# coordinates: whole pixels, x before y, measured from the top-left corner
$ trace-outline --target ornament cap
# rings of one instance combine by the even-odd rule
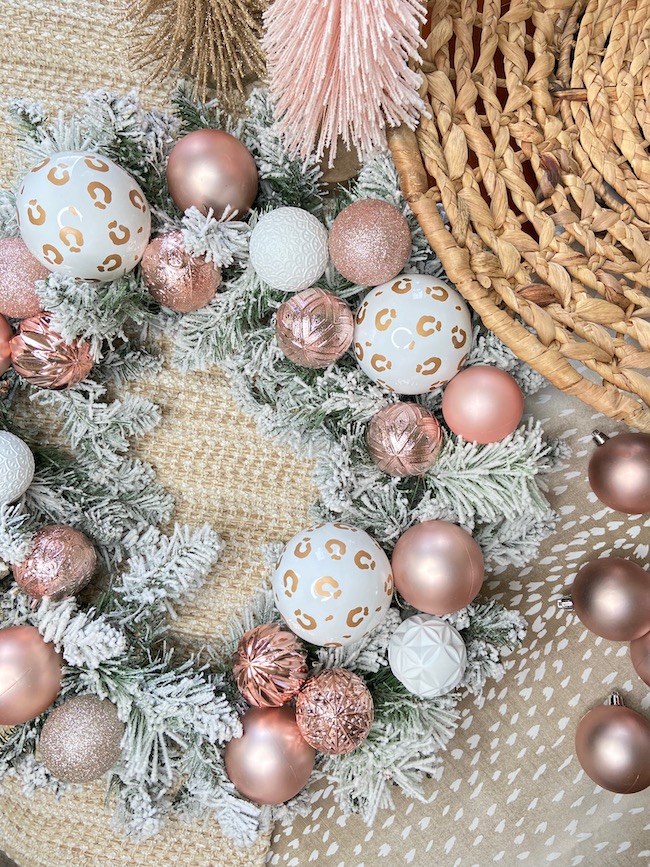
[[[571,596],[563,596],[557,600],[557,608],[564,610],[573,610],[574,606],[573,601]]]
[[[595,443],[599,446],[604,445],[610,438],[609,436],[602,432],[598,430],[594,430],[592,433],[592,437]]]
[[[609,697],[606,703],[611,706],[618,706],[620,707],[625,706],[623,701],[620,695],[617,691],[613,691]]]

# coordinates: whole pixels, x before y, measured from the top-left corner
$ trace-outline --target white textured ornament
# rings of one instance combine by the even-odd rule
[[[467,656],[465,644],[458,631],[441,618],[424,614],[417,614],[403,621],[390,639],[388,653],[389,663],[393,673],[412,694],[428,699],[451,692],[461,682],[467,663]]]
[[[23,495],[31,483],[35,469],[34,457],[28,446],[18,437],[8,432],[0,431],[0,505],[13,502]]]
[[[401,274],[393,280],[376,287],[366,295],[355,316],[354,350],[359,365],[370,378],[388,390],[403,394],[421,394],[443,385],[461,369],[471,348],[472,336],[470,312],[461,295],[449,285],[433,277],[417,274]]]
[[[130,272],[140,260],[148,243],[151,229],[151,218],[149,206],[140,187],[128,173],[109,158],[90,152],[60,152],[44,160],[32,168],[23,179],[16,201],[19,224],[23,240],[33,255],[49,270],[74,278],[107,282]]]
[[[276,607],[292,631],[313,645],[340,646],[358,641],[380,623],[389,608],[393,591],[393,582],[389,560],[383,550],[365,531],[341,523],[324,523],[301,531],[288,542],[271,579]]]
[[[250,259],[254,269],[260,278],[274,288],[286,292],[298,292],[309,287],[321,277],[325,270],[329,259],[327,230],[318,219],[305,210],[293,207],[280,207],[262,216],[253,230],[250,240]]]

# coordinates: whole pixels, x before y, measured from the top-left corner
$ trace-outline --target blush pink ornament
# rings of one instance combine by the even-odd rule
[[[310,678],[299,694],[296,701],[296,721],[303,738],[318,751],[332,755],[340,755],[356,749],[368,736],[374,717],[374,706],[371,694],[361,677],[343,668],[324,669]]]
[[[38,318],[24,320],[20,323],[19,332],[11,341],[11,349],[13,365],[17,373],[34,386],[56,390],[66,389],[83,380],[89,373],[93,365],[89,342],[77,339],[68,344],[50,325],[50,317],[42,316]]]
[[[446,386],[442,402],[442,414],[448,426],[454,433],[468,441],[484,444],[499,441],[513,432],[519,424],[523,413],[524,397],[515,379],[508,373],[498,368],[485,365],[476,365],[460,371]]]
[[[366,439],[369,453],[374,463],[384,472],[392,476],[403,477],[423,475],[436,461],[442,444],[442,433],[439,423],[431,413],[419,404],[404,402],[398,402],[387,406],[374,415],[369,424]]]
[[[307,654],[305,647],[296,635],[275,622],[258,626],[248,631],[243,635],[233,656],[233,678],[241,694],[249,704],[259,707],[277,707],[288,703],[293,699],[303,685],[308,673]]]
[[[650,631],[650,573],[633,561],[616,557],[608,557],[590,561],[579,570],[571,588],[570,602],[565,603],[562,607],[573,607],[576,614],[585,627],[595,634],[612,641],[632,641]]]
[[[50,273],[31,253],[21,238],[0,238],[0,313],[10,318],[22,319],[39,315],[42,310],[42,304],[35,288],[36,281],[45,279]]]
[[[650,686],[650,630],[643,635],[630,642],[630,657],[634,668],[638,676],[646,685]]]
[[[11,365],[11,354],[10,341],[13,337],[13,331],[9,323],[5,317],[0,314],[0,375],[4,374]]]
[[[28,625],[0,628],[0,726],[11,726],[32,720],[45,711],[52,703],[60,691],[63,659],[53,643],[46,642],[35,627]]]
[[[279,306],[276,319],[276,334],[279,346],[286,357],[296,364],[310,368],[324,368],[338,360],[349,348],[352,342],[354,330],[353,314],[345,301],[337,296],[319,288],[308,288],[289,298]]]

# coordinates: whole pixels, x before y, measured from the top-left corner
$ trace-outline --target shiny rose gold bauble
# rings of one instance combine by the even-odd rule
[[[318,751],[332,755],[338,755],[350,752],[360,745],[368,736],[374,717],[374,706],[371,694],[362,679],[357,675],[345,669],[337,668],[323,670],[310,679],[298,695],[296,702],[296,721],[303,738]]]
[[[167,164],[167,180],[171,197],[181,212],[194,205],[205,215],[211,207],[217,219],[221,217],[228,204],[242,217],[248,212],[256,198],[258,189],[258,176],[256,164],[251,154],[237,138],[223,131],[211,129],[201,129],[190,133],[179,140],[172,150]]]
[[[431,413],[419,404],[404,402],[399,402],[386,406],[373,416],[368,426],[366,440],[369,453],[374,463],[384,472],[390,475],[400,477],[423,475],[436,461],[442,444],[442,432],[438,422]]]
[[[330,256],[336,268],[347,280],[360,285],[375,286],[390,280],[402,271],[411,252],[411,233],[406,219],[398,209],[388,202],[376,199],[365,199],[354,202],[345,208],[335,219],[330,232],[329,241]]]
[[[442,413],[446,423],[453,432],[466,440],[485,444],[498,441],[509,435],[518,427],[523,411],[524,397],[515,379],[508,373],[498,368],[485,365],[476,365],[460,371],[446,386],[442,402]]]
[[[244,732],[242,738],[234,738],[225,746],[224,759],[227,774],[237,791],[246,798],[258,804],[280,804],[295,796],[307,783],[313,769],[315,757],[315,751],[300,735],[293,709],[288,707],[274,708],[250,708],[242,718]]]
[[[589,462],[588,471],[589,482],[594,492],[600,501],[614,510],[629,514],[642,514],[650,512],[650,433],[622,433],[610,439],[599,431],[594,431],[593,436],[599,446],[593,453]]]
[[[325,368],[340,358],[350,347],[354,332],[354,324],[352,312],[344,300],[322,289],[316,288],[307,288],[284,301],[278,309],[276,320],[276,334],[279,345],[284,355],[296,364],[311,368]]]
[[[640,637],[650,630],[650,573],[644,571],[637,563],[621,558],[612,557],[593,560],[582,567],[577,574],[571,589],[571,600],[576,614],[585,627],[597,635],[612,641],[627,641]]]
[[[634,668],[637,674],[646,685],[650,686],[650,631],[638,638],[630,642],[630,657]]]
[[[577,727],[575,741],[577,758],[587,775],[598,785],[609,791],[624,794],[639,792],[650,786],[650,722],[638,713],[622,705],[617,695],[612,697],[613,704],[597,707],[589,711],[580,721]]]
[[[97,554],[90,540],[82,533],[68,526],[60,525],[50,525],[40,529],[34,536],[32,551],[26,559],[14,567],[14,578],[21,588],[33,598],[40,599],[46,596],[56,600],[76,593],[91,580],[97,565]]]
[[[233,657],[233,677],[241,694],[249,704],[259,707],[277,707],[288,703],[299,691],[307,676],[306,650],[298,637],[274,622],[253,628],[243,635]]]
[[[62,658],[56,651],[54,645],[45,641],[35,627],[24,625],[0,629],[0,725],[10,726],[29,721],[43,713],[52,703],[60,691]]]
[[[21,319],[40,315],[42,305],[35,287],[36,280],[44,280],[50,273],[31,253],[21,238],[0,238],[0,312],[8,317]]]
[[[4,374],[11,365],[11,354],[10,341],[14,335],[11,326],[5,317],[0,314],[0,375]]]
[[[178,230],[166,234],[151,241],[145,251],[141,264],[143,278],[149,292],[155,300],[163,306],[182,313],[193,311],[205,306],[213,299],[222,281],[221,270],[206,260],[204,256],[192,257],[185,249],[182,232]]]
[[[57,390],[69,388],[84,379],[89,373],[93,365],[88,342],[79,339],[67,344],[60,335],[51,329],[48,315],[33,319],[27,319],[20,323],[19,332],[11,341],[11,349],[14,368],[17,373],[33,385],[42,388]]]
[[[484,579],[484,560],[480,547],[468,532],[456,525],[443,520],[432,520],[420,523],[410,528],[399,538],[392,555],[392,569],[396,588],[405,600],[417,610],[430,614],[441,615],[459,610],[469,604],[479,592]]]

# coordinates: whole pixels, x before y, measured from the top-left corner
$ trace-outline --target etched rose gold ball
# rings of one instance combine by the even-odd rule
[[[308,288],[288,298],[278,309],[276,320],[276,335],[280,348],[287,358],[300,366],[312,368],[324,368],[338,360],[350,347],[354,333],[354,322],[352,312],[344,300],[320,288]]]
[[[177,312],[187,313],[204,307],[213,299],[222,281],[221,270],[206,260],[204,256],[191,256],[185,249],[182,232],[178,230],[153,239],[146,248],[141,264],[143,278],[149,292],[158,303]]]
[[[398,402],[382,408],[370,421],[366,438],[368,450],[373,461],[382,471],[392,476],[403,477],[423,475],[436,461],[442,444],[442,432],[439,423],[429,411],[417,404],[405,402]]]
[[[305,647],[296,635],[275,622],[258,626],[246,632],[242,637],[233,657],[233,677],[240,692],[249,704],[259,707],[278,707],[288,703],[299,691],[307,676],[308,670]]]
[[[374,706],[372,696],[364,682],[359,676],[345,669],[337,668],[323,670],[308,680],[296,699],[296,722],[304,740],[318,751],[332,755],[339,755],[356,749],[368,736],[374,717]]]
[[[93,365],[89,342],[77,339],[68,344],[50,325],[50,317],[42,316],[34,319],[25,319],[20,323],[19,332],[10,342],[13,365],[17,373],[34,386],[55,390],[66,389],[85,379]]]
[[[21,238],[0,238],[0,312],[8,317],[21,319],[37,316],[42,312],[42,305],[35,287],[36,280],[44,280],[50,273],[31,253]]]
[[[34,536],[32,551],[25,560],[15,566],[13,571],[16,582],[27,594],[36,599],[47,597],[57,600],[76,593],[92,579],[97,565],[97,555],[94,546],[84,534],[73,528],[63,525],[50,525],[40,529]]]

